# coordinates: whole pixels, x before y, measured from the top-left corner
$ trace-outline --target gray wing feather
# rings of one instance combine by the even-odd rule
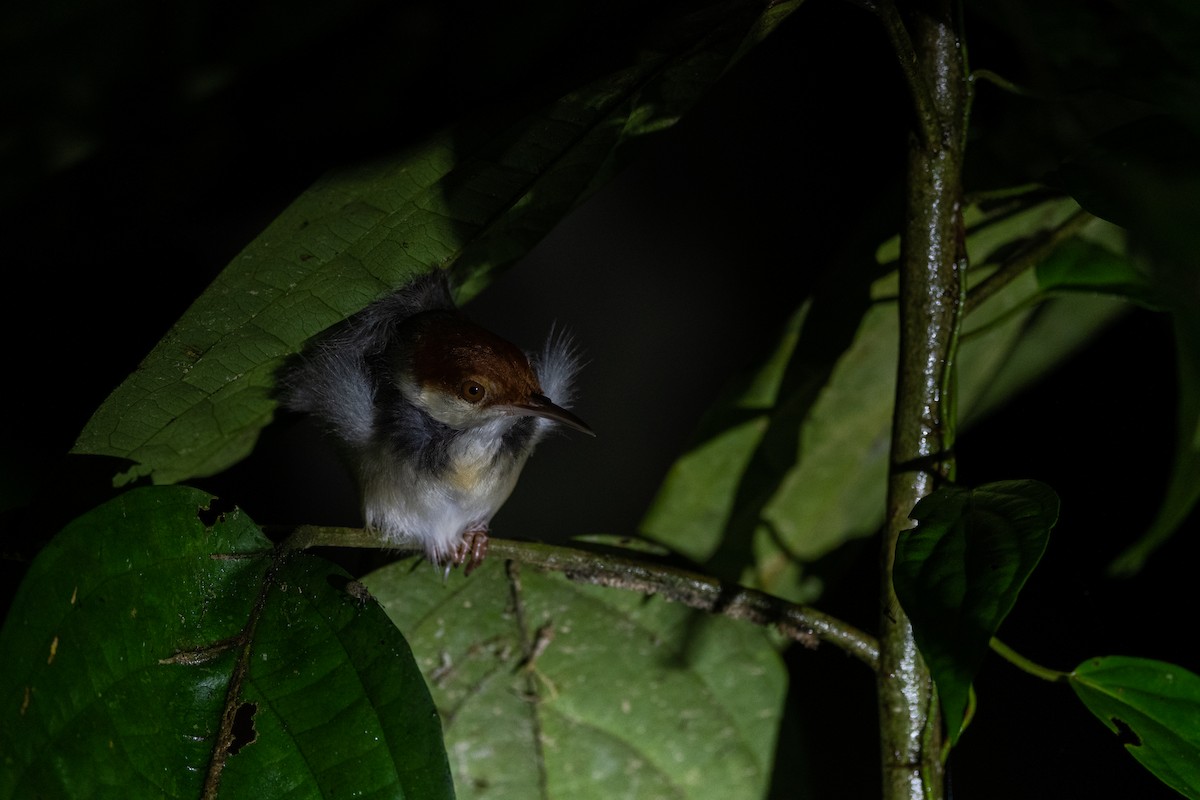
[[[416,278],[392,294],[374,302],[344,322],[310,340],[302,352],[286,363],[277,375],[277,398],[284,409],[313,415],[331,433],[351,447],[358,448],[366,446],[377,426],[377,396],[380,390],[377,363],[393,339],[399,325],[414,314],[435,309],[455,308],[447,276],[442,270],[433,270]]]

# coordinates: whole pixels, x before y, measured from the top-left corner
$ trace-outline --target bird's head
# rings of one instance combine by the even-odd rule
[[[582,420],[544,395],[537,376],[524,353],[517,346],[486,329],[473,323],[456,311],[438,310],[418,314],[403,322],[399,338],[402,343],[398,357],[397,378],[402,394],[436,420],[454,429],[463,430],[484,426],[504,418],[538,417],[554,421],[590,435],[595,435]]]

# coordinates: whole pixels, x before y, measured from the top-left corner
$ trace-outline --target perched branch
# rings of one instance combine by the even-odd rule
[[[834,645],[873,669],[878,667],[878,646],[873,637],[835,618],[813,609],[786,601],[758,590],[722,582],[712,577],[669,566],[560,546],[493,538],[489,539],[489,558],[499,558],[563,574],[571,580],[654,595],[714,614],[776,628],[784,635],[811,648],[820,640]],[[378,536],[361,529],[311,526],[301,526],[284,542],[284,547],[294,550],[322,547],[383,548],[387,546]]]

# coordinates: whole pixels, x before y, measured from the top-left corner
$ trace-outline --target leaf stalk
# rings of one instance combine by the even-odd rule
[[[1031,675],[1050,682],[1060,682],[1065,681],[1069,678],[1069,674],[1042,666],[1021,655],[998,639],[993,636],[990,641],[990,648],[1000,656],[1015,666]]]

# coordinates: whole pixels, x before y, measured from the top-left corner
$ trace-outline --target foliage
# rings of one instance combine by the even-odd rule
[[[430,566],[401,561],[365,576],[364,582],[410,641],[442,714],[447,747],[455,756],[455,782],[465,796],[476,786],[479,795],[607,798],[615,785],[631,796],[697,798],[710,796],[761,798],[769,783],[776,727],[787,681],[779,656],[762,630],[631,593],[575,584],[559,576],[490,562],[466,579],[456,573],[447,582]]]
[[[1194,724],[1200,705],[1200,677],[1174,665],[1148,659],[1124,657],[1094,658],[1078,666],[1069,676],[1072,688],[1087,707],[1116,733],[1129,732],[1132,739],[1124,744],[1135,757],[1165,783],[1188,797],[1200,795],[1200,769],[1194,756],[1200,746],[1200,738]]]
[[[935,680],[951,743],[957,742],[962,729],[955,721],[964,720],[970,683],[988,649],[988,644],[1017,600],[1021,588],[1041,558],[1058,514],[1058,499],[1049,487],[1028,480],[986,484],[975,489],[943,488],[923,498],[911,512],[918,528],[899,539],[893,578],[897,595],[911,618],[917,642]]]
[[[81,427],[71,457],[102,462],[120,492],[65,524],[29,563],[0,633],[0,796],[209,796],[218,779],[227,796],[334,796],[753,797],[788,793],[786,764],[808,759],[785,749],[787,697],[815,692],[798,670],[785,673],[778,638],[744,623],[510,563],[490,562],[467,579],[406,561],[358,571],[276,544],[244,512],[184,483],[235,473],[273,424],[272,372],[305,341],[424,269],[452,269],[468,301],[632,162],[672,149],[670,133],[748,61],[813,23],[799,4],[718,0],[699,9],[614,7],[611,28],[638,32],[580,67],[522,75],[531,83],[505,103],[441,115],[437,127],[333,167],[238,253]],[[1163,497],[1142,531],[1123,530],[1113,574],[1136,575],[1194,512],[1200,493],[1200,295],[1196,279],[1200,49],[1187,33],[1200,29],[1195,8],[1164,0],[1133,9],[1012,1],[966,6],[974,67],[995,59],[1030,84],[1003,95],[977,72],[963,236],[971,264],[960,342],[954,402],[969,431],[1067,365],[1120,317],[1136,308],[1171,320],[1177,378],[1176,433]],[[653,495],[639,531],[681,561],[794,602],[821,601],[840,577],[833,564],[877,532],[883,521],[896,366],[898,215],[886,204],[870,234],[829,255],[798,294],[777,340],[746,369],[720,364],[730,379]],[[1065,528],[1054,490],[1035,480],[943,487],[917,506],[897,551],[894,584],[936,682],[951,746],[969,742],[970,697],[989,645],[1021,668],[1069,687],[1155,777],[1182,795],[1200,798],[1195,717],[1200,678],[1181,666],[1123,655],[1088,659],[1069,674],[1040,667],[995,641],[1035,567]],[[595,18],[536,4],[526,12],[561,31],[586,31]],[[53,518],[52,504],[31,502],[15,477],[5,481],[4,505]],[[303,15],[302,38],[364,11]],[[1020,48],[1001,55],[971,35],[975,25]],[[871,133],[903,139],[906,120]],[[10,27],[38,38],[37,20]],[[90,495],[63,481],[58,496]],[[864,31],[876,22],[855,8]],[[870,186],[886,195],[888,175]]]
[[[4,797],[101,795],[199,797],[216,774],[224,790],[237,796],[330,795],[351,784],[364,796],[454,797],[435,709],[406,642],[377,607],[347,591],[352,578],[333,565],[310,556],[280,554],[243,513],[216,511],[211,496],[187,487],[136,488],[76,519],[37,557],[11,609],[0,642],[6,660],[2,692],[8,720],[0,737],[5,760],[0,792]]]

